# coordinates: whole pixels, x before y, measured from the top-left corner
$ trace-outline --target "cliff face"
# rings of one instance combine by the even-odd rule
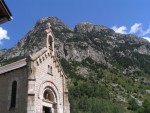
[[[23,57],[38,51],[39,50],[45,46],[46,40],[45,41],[46,34],[45,30],[47,27],[47,23],[50,22],[52,30],[56,38],[55,39],[55,47],[57,55],[60,59],[73,60],[81,62],[83,60],[87,58],[90,58],[95,61],[103,65],[109,67],[107,68],[115,69],[125,74],[140,73],[150,74],[150,71],[146,69],[150,68],[150,43],[147,41],[143,39],[133,35],[129,34],[127,35],[115,33],[113,30],[104,26],[97,25],[90,23],[86,22],[82,22],[77,25],[76,25],[74,29],[70,29],[68,26],[61,22],[58,18],[54,17],[46,17],[48,18],[43,18],[38,21],[35,26],[35,27],[30,30],[25,37],[20,40],[14,47],[8,50],[1,50],[0,53],[0,61],[1,65],[5,64],[6,63],[1,63],[9,59],[11,59],[17,57]]]

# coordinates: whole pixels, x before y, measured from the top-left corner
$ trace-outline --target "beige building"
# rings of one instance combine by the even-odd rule
[[[47,42],[45,43],[45,47],[36,53],[33,54],[28,57],[4,66],[0,67],[0,113],[70,113],[70,105],[68,99],[67,78],[57,58],[54,53],[54,37],[49,24],[49,28],[46,30],[47,34]]]

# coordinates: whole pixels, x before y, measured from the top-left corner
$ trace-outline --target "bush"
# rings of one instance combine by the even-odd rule
[[[130,110],[136,111],[139,107],[139,106],[136,99],[132,98],[129,102],[128,110],[129,109]]]
[[[143,103],[143,108],[139,109],[139,113],[150,113],[150,100],[146,99]]]

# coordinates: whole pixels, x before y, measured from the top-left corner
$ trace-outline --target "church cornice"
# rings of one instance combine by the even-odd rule
[[[47,48],[45,47],[36,53],[32,55],[29,55],[31,61],[32,60],[33,61],[37,59],[41,56],[46,52],[47,52]]]
[[[55,62],[57,66],[56,67],[58,68],[58,72],[62,73],[61,74],[62,76],[63,74],[65,78],[68,78],[64,72],[62,67],[57,57],[58,56],[54,56]]]

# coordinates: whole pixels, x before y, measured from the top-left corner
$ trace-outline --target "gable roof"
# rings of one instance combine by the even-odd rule
[[[35,60],[42,55],[47,51],[47,48],[45,46],[44,48],[40,50],[32,55],[29,55],[31,61],[32,59],[32,61]]]
[[[23,67],[27,65],[26,58],[22,59],[18,61],[14,62],[10,64],[8,64],[4,66],[0,67],[0,74],[2,74],[16,69]]]

